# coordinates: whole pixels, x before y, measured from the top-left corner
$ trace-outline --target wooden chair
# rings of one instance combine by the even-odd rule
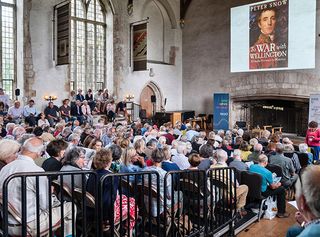
[[[80,213],[81,212],[82,213],[84,208],[90,208],[95,209],[96,205],[94,196],[89,193],[90,192],[85,192],[85,194],[83,194],[83,190],[79,189],[80,188],[75,188],[74,191],[74,199]],[[102,231],[105,233],[112,231],[114,231],[114,235],[117,237],[121,236],[119,231],[120,227],[120,223],[114,223],[114,227],[113,230],[111,224],[104,222],[102,225]],[[88,223],[88,224],[86,233],[82,233],[83,236],[88,236],[93,229],[94,227],[94,222]],[[86,206],[87,207],[83,207],[83,198],[85,198],[84,202]]]
[[[177,221],[179,221],[179,217],[177,217],[178,210],[181,209],[180,203],[175,204],[171,203],[175,207],[163,207],[165,208],[162,214],[159,210],[160,214],[160,218],[159,216],[160,223],[158,223],[158,217],[152,215],[152,213],[146,205],[146,203],[151,202],[152,202],[152,200],[157,200],[159,194],[159,200],[160,204],[165,202],[164,201],[164,200],[161,196],[157,191],[155,187],[151,186],[151,188],[148,186],[143,186],[142,184],[138,184],[137,187],[138,192],[139,196],[135,199],[138,200],[138,204],[140,211],[145,209],[145,213],[142,213],[144,221],[143,225],[146,225],[146,221],[151,218],[151,224],[153,224],[159,226],[163,228],[166,228],[166,235],[164,236],[168,236],[173,227],[177,227]],[[172,226],[172,216],[174,219],[174,226]],[[149,202],[145,202],[145,198],[148,198],[148,201]],[[151,200],[150,201],[149,198],[151,196]],[[163,219],[165,215],[166,219]],[[173,208],[173,213],[172,211]]]

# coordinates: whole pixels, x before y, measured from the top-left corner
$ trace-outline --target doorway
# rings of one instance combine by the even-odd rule
[[[146,111],[146,116],[147,118],[151,118],[156,111],[155,112],[156,107],[155,106],[155,102],[152,102],[151,100],[152,98],[156,98],[154,90],[148,85],[142,90],[140,98],[140,101],[141,109]]]

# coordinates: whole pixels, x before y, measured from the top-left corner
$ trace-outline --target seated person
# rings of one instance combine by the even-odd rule
[[[145,162],[143,157],[139,156],[136,151],[133,147],[128,147],[130,148],[125,149],[122,156],[122,162],[120,166],[120,172],[123,173],[131,173],[142,171],[142,170],[145,166]],[[129,179],[130,183],[134,183],[135,179],[135,177],[134,176],[130,176]],[[139,177],[139,180],[141,180],[141,177]]]
[[[281,167],[282,169],[283,176],[281,180],[282,184],[285,188],[290,187],[292,186],[297,179],[298,177],[296,173],[295,175],[295,171],[292,160],[290,158],[283,156],[284,146],[280,143],[276,145],[276,153],[275,155],[271,155],[269,159],[270,164],[277,165]]]
[[[71,120],[71,107],[69,105],[69,101],[70,103],[69,99],[65,99],[61,102],[64,103],[60,106],[59,111],[60,109],[60,114],[61,118],[65,120],[65,122],[67,122]]]
[[[75,117],[80,123],[81,124],[83,123],[84,119],[84,118],[81,106],[81,102],[80,100],[76,100],[75,105],[74,104],[71,108],[71,116]]]
[[[152,152],[151,157],[153,165],[144,168],[144,171],[154,171],[158,172],[159,176],[159,189],[157,189],[157,179],[156,175],[151,175],[151,186],[156,189],[159,193],[160,197],[160,208],[159,212],[160,214],[164,212],[164,200],[166,197],[166,209],[170,209],[173,204],[179,203],[183,200],[178,200],[178,193],[176,190],[174,193],[174,197],[172,197],[172,177],[169,175],[167,179],[166,187],[164,187],[164,180],[167,172],[161,168],[161,164],[165,157],[163,151],[160,149],[156,149]],[[152,216],[156,217],[157,215],[157,200],[152,198],[151,211]],[[144,184],[149,187],[149,175],[145,175],[144,178]],[[145,203],[148,208],[149,202],[149,197],[145,196]],[[164,196],[164,191],[166,188],[166,196]],[[182,194],[179,196],[182,197]]]
[[[50,101],[48,104],[49,105],[45,108],[44,113],[49,122],[51,127],[53,127],[55,123],[57,123],[60,119],[58,115],[59,114],[59,110],[57,106],[53,104],[54,103]]]
[[[164,148],[162,149],[164,153],[165,157],[164,161],[162,163],[162,169],[163,169],[168,172],[171,171],[180,170],[180,169],[177,164],[171,161],[171,152],[169,146],[164,146]]]
[[[20,103],[19,101],[15,101],[14,104],[14,106],[12,106],[8,109],[8,113],[7,114],[8,120],[10,120],[15,123],[17,124],[21,123],[23,116],[23,109],[24,108],[20,107]]]
[[[21,203],[22,197],[22,187],[21,180],[17,178],[10,181],[8,187],[8,199],[10,203],[17,211],[18,216],[22,217],[22,207],[26,205],[26,221],[29,227],[30,236],[37,236],[37,226],[37,222],[40,222],[40,232],[43,233],[49,231],[49,192],[48,181],[46,177],[40,177],[38,182],[39,186],[39,192],[37,198],[37,184],[36,179],[33,178],[27,179],[27,184],[25,188],[26,189],[27,197],[26,203]],[[35,136],[26,140],[22,146],[22,150],[17,159],[6,165],[0,172],[0,192],[3,193],[3,183],[10,175],[21,172],[44,172],[43,169],[35,164],[35,160],[39,158],[44,148],[43,141]],[[72,204],[69,202],[65,202],[64,204],[60,204],[56,198],[52,198],[51,210],[52,216],[52,226],[60,225],[61,219],[61,205],[63,205],[64,215],[63,219],[64,225],[64,232],[65,236],[72,236],[72,229],[74,225],[72,218]],[[12,236],[21,236],[22,232],[21,223],[19,223],[9,215],[9,224],[8,233]],[[38,217],[36,208],[37,204],[37,200],[39,200],[39,208],[40,214]]]
[[[68,143],[63,140],[52,140],[47,146],[46,150],[50,158],[47,159],[43,162],[42,167],[45,171],[60,171],[60,170],[62,167],[62,165],[61,161],[63,158],[66,150],[68,146]]]
[[[236,188],[237,209],[241,216],[247,215],[246,214],[246,210],[245,212],[244,207],[246,204],[246,199],[248,192],[248,186],[246,185],[239,185],[238,181],[236,179],[236,183],[234,184]],[[221,149],[219,149],[216,154],[217,156],[217,164],[212,165],[211,168],[224,168],[228,167],[226,163],[226,162],[228,158],[227,152]],[[229,183],[230,177],[232,181],[233,179],[234,181],[234,174],[232,171],[231,174],[228,172],[223,172],[224,176],[225,175],[222,179],[223,179],[225,183]]]
[[[242,154],[241,150],[237,149],[235,149],[233,153],[233,161],[230,162],[229,167],[233,167],[237,169],[239,171],[246,171],[248,170],[248,166],[243,162],[242,163],[241,154]]]
[[[78,147],[74,147],[74,148],[70,150],[67,152],[63,161],[63,165],[60,171],[81,171],[85,164],[84,162],[85,160],[85,150],[82,148]],[[78,174],[74,175],[73,174],[74,180],[74,187],[82,189],[83,179],[83,175]],[[70,188],[72,188],[72,179],[71,175],[67,175],[63,176],[63,183],[67,185]],[[59,181],[60,179],[60,175],[58,179]],[[85,188],[85,183],[84,186]]]
[[[87,100],[84,100],[82,103],[82,104],[81,108],[84,119],[92,126],[93,124],[93,118],[90,106],[89,105]]]
[[[38,115],[38,113],[36,107],[34,105],[34,100],[30,99],[28,105],[25,106],[23,110],[23,115],[25,118],[25,122],[26,122],[32,127],[34,127],[36,124],[36,118]]]
[[[6,165],[15,160],[16,160],[17,156],[21,146],[18,142],[13,140],[7,139],[3,139],[1,140],[0,141],[0,170]]]
[[[282,185],[281,187],[281,182],[277,183],[274,183],[272,174],[269,170],[265,168],[267,166],[268,162],[268,158],[265,154],[261,154],[258,160],[258,164],[251,165],[249,169],[250,172],[256,173],[261,175],[262,177],[262,183],[261,190],[262,194],[264,197],[273,196],[277,196],[277,206],[278,210],[277,217],[282,218],[286,218],[290,215],[286,212],[285,190],[285,189]]]
[[[287,235],[291,237],[295,236],[304,237],[313,237],[320,236],[320,204],[319,200],[320,192],[320,187],[319,183],[320,175],[320,166],[316,165],[315,166],[311,165],[311,166],[306,167],[304,171],[300,175],[298,180],[296,183],[296,200],[298,207],[299,211],[296,215],[296,220],[302,227],[289,228]]]
[[[129,198],[129,214],[128,211],[128,198],[124,195],[120,198],[118,191],[119,179],[115,176],[113,183],[111,178],[106,178],[104,181],[102,193],[103,219],[106,221],[112,219],[112,213],[114,213],[114,223],[119,222],[120,218],[120,213],[122,213],[122,218],[125,219],[125,217],[129,216],[129,221],[130,235],[132,234],[132,230],[135,225],[135,217],[139,215],[135,211],[135,201],[133,198]],[[109,170],[112,162],[112,153],[110,149],[105,149],[103,148],[97,152],[93,158],[93,162],[96,170],[98,181],[102,176],[113,173]],[[98,182],[95,175],[90,175],[88,180],[87,187],[87,191],[93,195],[95,195],[95,189],[97,189],[96,185]],[[122,203],[119,201],[122,200]],[[89,213],[89,215],[93,213]],[[122,211],[119,210],[122,209]]]
[[[308,164],[312,164],[313,162],[313,154],[310,152],[308,152],[308,145],[304,143],[300,144],[299,145],[299,152],[302,153],[306,153],[308,156]]]

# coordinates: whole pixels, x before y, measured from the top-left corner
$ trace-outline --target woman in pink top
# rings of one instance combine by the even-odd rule
[[[318,128],[318,123],[314,121],[310,121],[308,125],[308,129],[306,133],[306,135],[305,142],[308,146],[313,148],[315,153],[314,158],[314,160],[319,160],[320,144],[320,131]]]

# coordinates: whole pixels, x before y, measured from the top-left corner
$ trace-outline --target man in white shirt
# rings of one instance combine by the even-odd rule
[[[32,127],[36,125],[36,117],[38,114],[36,107],[34,105],[34,100],[30,99],[28,105],[25,106],[23,110],[23,116],[25,117],[25,121]]]
[[[49,194],[48,179],[44,176],[39,178],[38,194],[40,215],[38,217],[36,208],[37,204],[36,201],[37,197],[36,188],[37,187],[35,178],[27,178],[25,187],[27,200],[22,206],[26,205],[26,219],[29,235],[33,236],[37,236],[37,221],[40,221],[40,229],[41,235],[49,231]],[[20,172],[44,172],[43,169],[35,164],[34,160],[40,157],[40,155],[44,149],[43,141],[39,138],[33,137],[25,141],[22,147],[21,153],[16,160],[4,166],[0,172],[0,193],[3,193],[3,182],[11,175]],[[8,184],[8,199],[10,203],[16,210],[18,215],[22,218],[22,209],[21,205],[22,201],[22,186],[20,178],[13,178]],[[63,203],[64,215],[64,222],[65,236],[71,236],[72,224],[72,207],[71,203]],[[57,229],[60,225],[61,215],[61,209],[59,201],[55,198],[52,198],[52,225],[53,229]],[[16,219],[9,215],[8,219],[9,227],[8,229],[9,235],[17,236],[21,236],[21,223],[18,223]]]
[[[10,100],[9,95],[5,94],[3,88],[0,88],[0,102],[1,100],[4,104],[6,109],[8,109],[10,102]]]
[[[23,109],[24,108],[20,107],[20,103],[19,101],[15,101],[14,104],[14,106],[11,106],[8,111],[8,117],[12,119],[12,121],[16,123],[17,124],[18,124],[22,121],[23,115]]]

